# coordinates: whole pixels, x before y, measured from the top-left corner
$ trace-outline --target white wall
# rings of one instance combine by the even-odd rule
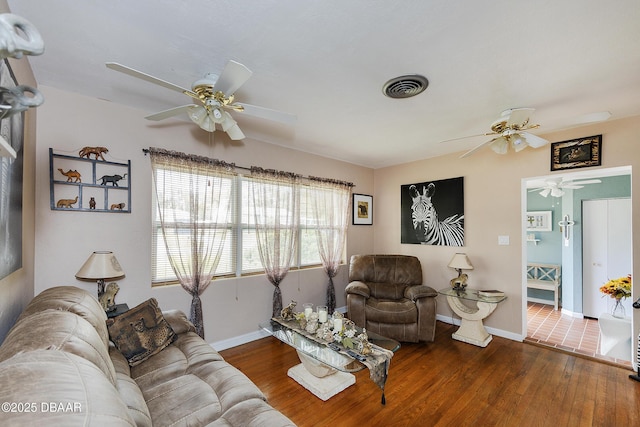
[[[150,162],[141,149],[152,146],[212,157],[245,166],[253,165],[353,182],[357,193],[373,194],[373,170],[256,141],[232,142],[219,132],[214,133],[214,142],[209,145],[208,134],[190,123],[177,121],[157,124],[142,119],[147,113],[108,102],[85,97],[44,86],[42,90],[47,100],[39,111],[37,136],[35,294],[55,285],[74,285],[95,292],[96,284],[75,280],[75,273],[94,250],[109,250],[114,251],[127,276],[118,282],[120,289],[115,302],[126,302],[131,307],[151,297],[156,297],[162,309],[179,309],[189,313],[191,297],[178,285],[152,288],[150,271],[152,190]],[[49,168],[48,149],[76,156],[83,146],[106,146],[109,150],[108,158],[115,161],[131,160],[132,213],[126,214],[51,211],[49,197]],[[263,274],[240,278],[215,280],[202,296],[206,340],[213,343],[256,332],[258,322],[270,318],[273,288]],[[323,270],[318,268],[290,272],[281,286],[285,306],[291,299],[319,304],[325,301],[327,278]],[[348,236],[348,256],[355,253],[369,253],[373,247],[373,227],[351,225]],[[335,281],[338,308],[346,304],[344,293],[348,268],[343,266]]]

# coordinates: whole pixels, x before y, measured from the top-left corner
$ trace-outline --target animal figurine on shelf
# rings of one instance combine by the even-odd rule
[[[81,174],[76,170],[72,170],[70,169],[66,172],[62,171],[64,170],[60,168],[58,168],[59,172],[63,175],[67,177],[67,182],[82,182],[81,178]]]
[[[99,297],[99,301],[105,311],[112,311],[115,307],[115,297],[119,290],[119,286],[115,282],[111,282],[106,286],[105,290]]]
[[[73,208],[73,204],[77,203],[78,199],[78,196],[76,196],[75,199],[61,199],[57,201],[56,206],[58,208]]]
[[[104,161],[103,153],[107,153],[109,150],[105,147],[83,147],[79,152],[79,157],[86,157],[88,160],[92,154],[95,156],[95,160],[96,160],[100,159]]]
[[[125,203],[123,202],[121,203],[115,204],[111,204],[110,209],[111,210],[123,210],[125,206]]]
[[[281,311],[281,317],[285,320],[292,320],[295,318],[295,314],[294,309],[297,304],[297,302],[293,300],[292,300],[290,304],[286,307],[284,307]]]
[[[96,208],[96,202],[94,197],[91,197],[89,203],[89,208],[95,210]]]
[[[125,173],[123,176],[119,175],[106,175],[99,178],[99,181],[102,181],[100,185],[107,185],[109,182],[114,186],[118,187],[118,181],[125,179],[127,174]]]

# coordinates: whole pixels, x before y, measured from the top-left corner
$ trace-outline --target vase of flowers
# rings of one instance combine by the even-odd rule
[[[622,304],[622,300],[631,296],[631,275],[630,275],[610,280],[602,286],[601,285],[600,290],[605,296],[607,295],[616,300],[611,314],[615,317],[620,318],[625,318],[625,310]]]

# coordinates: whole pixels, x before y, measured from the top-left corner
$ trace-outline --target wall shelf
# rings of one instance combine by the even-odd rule
[[[98,159],[91,159],[54,153],[51,147],[49,151],[50,169],[50,206],[52,210],[67,211],[122,213],[131,213],[131,161],[121,163]]]

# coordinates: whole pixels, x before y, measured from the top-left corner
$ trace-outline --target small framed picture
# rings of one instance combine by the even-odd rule
[[[551,171],[571,169],[584,167],[601,166],[602,142],[602,134],[588,137],[553,143],[551,145]]]
[[[353,194],[353,212],[352,221],[354,225],[372,225],[373,221],[372,217],[373,211],[373,200],[372,196],[368,195],[358,194]]]
[[[552,211],[531,211],[526,213],[526,231],[552,231]]]

